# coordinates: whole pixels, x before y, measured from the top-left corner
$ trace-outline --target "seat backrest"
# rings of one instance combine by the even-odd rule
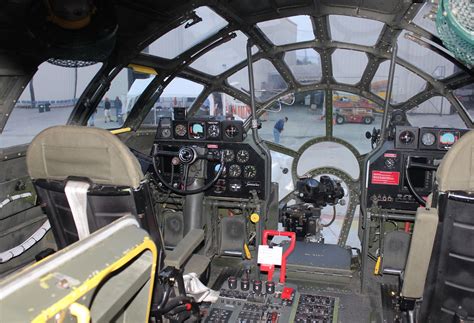
[[[462,320],[474,320],[474,193],[474,131],[470,131],[463,136],[450,150],[443,159],[438,169],[436,177],[437,178],[438,196],[437,203],[439,223],[437,229],[424,292],[420,318],[420,322],[456,322]]]
[[[43,131],[34,138],[27,151],[27,161],[28,171],[37,191],[40,201],[44,207],[50,221],[58,247],[62,248],[97,230],[127,214],[133,214],[153,238],[158,248],[162,246],[151,199],[149,188],[136,158],[120,140],[109,132],[103,129],[74,126],[56,126]],[[81,223],[86,224],[84,229]]]

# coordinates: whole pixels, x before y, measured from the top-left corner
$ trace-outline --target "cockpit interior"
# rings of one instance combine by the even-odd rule
[[[448,323],[474,322],[474,70],[474,3],[467,0],[323,0],[197,1],[116,0],[4,0],[0,6],[0,322],[223,322],[260,323],[309,322],[328,323],[347,322]]]

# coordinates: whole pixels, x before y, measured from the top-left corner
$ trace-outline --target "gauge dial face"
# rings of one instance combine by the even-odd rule
[[[175,129],[175,133],[177,136],[184,137],[186,135],[187,131],[187,130],[186,126],[182,124],[177,124],[179,125],[176,125]]]
[[[257,173],[257,170],[255,166],[251,165],[248,165],[244,167],[244,173],[243,173],[245,178],[255,178]]]
[[[216,175],[219,171],[221,167],[221,166],[222,165],[218,164],[217,165],[216,164],[214,168],[214,172]],[[226,169],[225,165],[221,174],[221,177],[225,177],[227,172]]]
[[[237,156],[237,162],[242,163],[247,163],[249,159],[250,156],[248,151],[246,150],[239,150],[237,153],[236,158]]]
[[[232,138],[236,137],[239,133],[239,131],[237,127],[233,125],[226,126],[225,133],[228,138]]]
[[[161,130],[161,137],[163,138],[167,138],[171,137],[171,129],[169,128],[165,128]]]
[[[406,145],[410,144],[414,141],[415,137],[415,135],[412,131],[404,130],[406,131],[402,131],[399,136],[399,139],[402,144],[406,144]]]
[[[241,175],[242,171],[240,166],[235,164],[234,164],[229,167],[228,173],[230,177],[239,177]]]
[[[436,138],[434,134],[430,132],[426,132],[428,133],[424,133],[422,137],[422,141],[423,145],[427,146],[431,146],[436,142]]]
[[[229,149],[225,149],[223,152],[224,156],[224,161],[227,163],[234,161],[235,157],[235,155],[234,151]]]
[[[218,125],[214,124],[210,124],[212,125],[209,125],[207,130],[209,138],[215,138],[219,137],[220,133],[220,129]]]

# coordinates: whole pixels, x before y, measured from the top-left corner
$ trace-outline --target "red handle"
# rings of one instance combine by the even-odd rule
[[[262,243],[263,245],[267,245],[269,235],[270,236],[285,236],[290,237],[290,245],[288,249],[283,253],[280,274],[280,283],[284,284],[285,283],[286,275],[286,264],[287,258],[291,253],[294,249],[296,242],[296,236],[295,232],[291,232],[272,230],[264,230],[263,232]]]

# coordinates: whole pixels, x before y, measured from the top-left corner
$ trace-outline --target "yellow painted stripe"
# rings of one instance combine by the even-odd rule
[[[154,68],[146,66],[135,64],[129,64],[128,67],[132,68],[135,72],[140,73],[153,75],[157,75],[158,74],[156,70]]]
[[[129,127],[125,127],[127,128],[123,128],[112,130],[110,130],[111,133],[115,135],[125,133],[132,131],[133,130]]]
[[[151,305],[151,300],[153,291],[154,279],[156,269],[157,257],[157,250],[155,245],[151,239],[147,237],[145,237],[144,241],[126,253],[123,257],[85,281],[79,286],[73,289],[70,293],[48,308],[44,310],[36,317],[31,321],[34,323],[45,322],[54,317],[59,312],[67,308],[88,292],[99,285],[108,275],[124,266],[139,254],[148,249],[152,252],[152,264],[151,281],[149,293],[149,298],[146,321],[147,323],[149,319],[149,309]]]

